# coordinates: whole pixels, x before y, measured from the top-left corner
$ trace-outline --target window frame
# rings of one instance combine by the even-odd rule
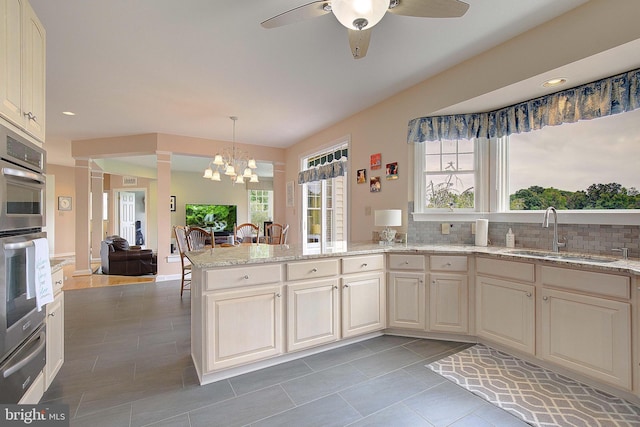
[[[425,200],[425,181],[423,177],[426,171],[424,147],[419,147],[432,142],[416,143],[413,151],[414,175],[414,205],[413,220],[419,222],[423,221],[446,222],[470,222],[482,218],[495,222],[534,223],[542,221],[544,210],[519,211],[509,211],[509,175],[508,170],[509,146],[508,136],[499,139],[493,138],[484,143],[483,140],[476,140],[476,172],[475,209],[432,209],[426,210],[419,201]],[[558,210],[559,221],[566,224],[595,225],[639,225],[639,210]]]

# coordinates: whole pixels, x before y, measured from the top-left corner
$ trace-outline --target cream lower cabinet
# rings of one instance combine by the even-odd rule
[[[533,355],[535,351],[535,289],[533,285],[525,284],[488,277],[476,276],[476,327],[477,335],[508,347]]]
[[[52,303],[47,304],[46,309],[46,328],[47,338],[46,349],[45,382],[45,390],[48,388],[64,363],[64,292],[58,292]]]
[[[283,325],[282,313],[283,307],[282,286],[278,285],[250,287],[239,290],[217,291],[204,295],[207,312],[205,330],[206,343],[205,357],[206,361],[205,372],[231,367],[278,355],[283,352],[283,339],[282,335]]]
[[[543,289],[541,298],[542,310],[541,355],[543,359],[620,387],[631,389],[631,307],[629,303],[551,289]]]
[[[321,280],[287,285],[287,351],[295,351],[336,341],[340,338],[340,315],[339,278]]]
[[[355,336],[384,329],[386,326],[386,300],[385,277],[384,271],[379,273],[363,274],[355,274],[349,277],[342,277],[342,337],[346,338]]]
[[[466,272],[468,268],[468,257],[452,255],[431,255],[430,260],[430,267],[428,305],[428,320],[427,331],[467,334],[469,330],[469,313],[468,276]]]
[[[469,329],[468,314],[469,310],[468,305],[468,279],[467,275],[436,273],[430,273],[429,298],[429,315],[428,330],[437,332],[468,333]]]
[[[411,272],[391,272],[388,277],[388,295],[389,327],[398,328],[420,330],[424,331],[426,327],[425,312],[426,299],[425,292],[425,273]]]

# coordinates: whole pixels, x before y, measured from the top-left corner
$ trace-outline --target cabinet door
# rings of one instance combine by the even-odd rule
[[[440,332],[468,333],[468,277],[465,275],[449,274],[431,274],[430,279],[429,304],[429,330]]]
[[[59,292],[55,297],[53,302],[46,305],[46,319],[47,333],[46,354],[45,377],[45,390],[48,388],[62,366],[64,362],[64,292]]]
[[[338,278],[328,280],[318,281],[296,284],[287,286],[287,351],[293,351],[339,340],[339,305]]]
[[[477,335],[501,344],[532,355],[535,353],[535,307],[534,286],[491,278],[476,276],[476,325]]]
[[[24,19],[24,11],[23,4],[25,0],[0,0],[0,45],[3,49],[0,49],[0,113],[8,119],[18,125],[22,125],[23,121],[22,110],[23,59],[22,46],[22,30]]]
[[[345,338],[379,330],[384,329],[386,321],[386,306],[384,273],[380,273],[361,275],[355,275],[352,277],[344,277],[342,280],[343,289],[342,298],[342,336]]]
[[[281,286],[273,285],[235,291],[215,292],[205,295],[207,311],[205,329],[206,342],[205,346],[206,368],[207,372],[230,367],[277,355],[282,352],[282,309]]]
[[[425,330],[426,325],[425,318],[425,307],[426,303],[425,292],[425,273],[418,273],[394,272],[389,274],[388,292],[389,304],[389,327]]]
[[[24,75],[22,93],[24,124],[25,130],[38,139],[44,142],[45,136],[45,86],[46,40],[44,28],[28,3],[25,5],[24,44]]]
[[[542,358],[578,372],[620,387],[631,389],[631,325],[630,304],[622,302],[555,290],[543,289],[541,299],[542,311],[541,354]]]

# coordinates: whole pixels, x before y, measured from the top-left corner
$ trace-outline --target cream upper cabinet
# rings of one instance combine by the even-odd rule
[[[531,263],[518,262],[477,257],[476,262],[476,332],[478,336],[531,355],[535,354],[535,266]]]
[[[540,358],[613,385],[630,390],[632,385],[631,342],[631,304],[627,301],[622,301],[579,293],[556,289],[543,288],[540,297],[541,311]],[[564,278],[567,288],[579,288],[581,284],[573,279],[583,276],[583,271],[564,270]],[[628,277],[600,274],[602,289],[607,289],[607,277],[614,286],[620,279],[629,281]]]
[[[0,0],[0,48],[0,114],[13,123],[41,141],[45,139],[45,94],[46,34],[44,28],[26,0]]]
[[[335,278],[287,285],[287,351],[294,351],[336,341],[340,338],[340,314],[339,279]]]
[[[205,371],[209,372],[255,361],[280,354],[283,350],[282,341],[282,332],[283,326],[282,313],[283,307],[282,288],[279,284],[271,286],[250,287],[238,290],[217,291],[206,294],[204,298],[207,312],[205,330],[205,354],[206,362]]]
[[[346,275],[342,279],[342,337],[346,338],[384,329],[386,325],[386,300],[385,277],[384,271],[378,273]]]

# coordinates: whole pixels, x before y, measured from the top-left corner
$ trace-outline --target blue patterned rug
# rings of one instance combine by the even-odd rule
[[[588,427],[595,426],[640,426],[640,408],[622,399],[600,391],[566,377],[486,346],[479,344],[427,365],[428,368],[497,406],[513,414],[531,425],[543,427],[572,426]]]

